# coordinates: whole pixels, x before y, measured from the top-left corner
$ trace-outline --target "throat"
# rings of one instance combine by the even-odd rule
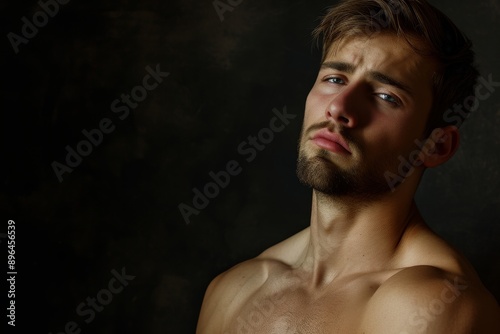
[[[313,212],[311,219],[311,225],[309,229],[309,239],[300,262],[300,266],[304,272],[308,273],[312,286],[319,286],[327,284],[338,278],[370,272],[379,272],[393,268],[401,248],[404,237],[419,220],[418,210],[412,206],[404,213],[377,209],[357,213],[356,215],[336,214],[329,212]]]

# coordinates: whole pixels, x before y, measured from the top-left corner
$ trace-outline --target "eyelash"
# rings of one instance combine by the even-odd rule
[[[396,106],[400,106],[400,104],[399,99],[389,94],[383,93],[378,93],[377,95],[382,98],[382,100],[386,101],[387,102]],[[387,99],[381,97],[381,96],[385,96],[390,98],[394,101],[385,100]]]
[[[400,102],[399,98],[398,98],[386,93],[376,93],[375,95],[379,97],[384,101],[394,106],[401,106],[401,102]],[[336,76],[332,77],[326,77],[323,81],[328,82],[334,84],[338,84],[342,85],[346,83],[345,82],[342,78]],[[341,80],[342,82],[343,83],[334,82],[330,81],[332,80]],[[392,99],[392,101],[387,99],[387,98]]]
[[[328,77],[323,80],[331,83],[338,84],[334,82],[329,81],[333,79],[338,79],[344,81],[344,80],[338,77]]]

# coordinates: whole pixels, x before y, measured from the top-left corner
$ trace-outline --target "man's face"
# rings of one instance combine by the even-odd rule
[[[320,70],[316,81],[307,98],[303,127],[299,144],[299,156],[297,170],[298,177],[304,183],[326,194],[339,196],[348,195],[369,198],[391,191],[383,174],[387,171],[397,173],[400,155],[405,158],[416,148],[414,140],[422,138],[432,101],[432,78],[437,66],[434,62],[415,53],[405,40],[391,34],[378,34],[375,38],[353,37],[331,47]]]

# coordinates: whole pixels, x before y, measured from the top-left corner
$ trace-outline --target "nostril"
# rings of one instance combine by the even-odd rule
[[[349,119],[343,116],[340,116],[339,118],[341,122],[342,122],[346,124],[350,123],[349,122]]]

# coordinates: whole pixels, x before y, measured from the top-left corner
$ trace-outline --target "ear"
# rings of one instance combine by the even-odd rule
[[[457,126],[446,126],[446,127],[434,129],[431,134],[427,139],[424,146],[421,151],[420,158],[423,162],[423,166],[428,167],[436,167],[448,161],[455,153],[459,146],[460,136]]]

